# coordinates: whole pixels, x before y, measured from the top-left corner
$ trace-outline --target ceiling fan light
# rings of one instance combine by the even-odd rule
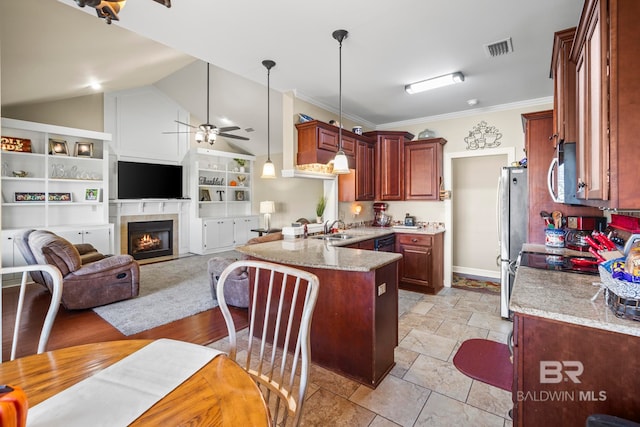
[[[337,152],[333,162],[333,174],[349,174],[350,172],[347,158],[344,152],[341,150]]]
[[[197,131],[195,135],[195,140],[199,143],[203,141],[205,136],[203,132],[201,131]]]
[[[275,170],[275,166],[271,160],[267,160],[264,165],[263,167],[263,171],[261,177],[261,178],[272,179],[276,178]]]

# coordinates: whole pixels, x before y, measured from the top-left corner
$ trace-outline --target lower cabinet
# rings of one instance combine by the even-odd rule
[[[258,228],[259,222],[258,216],[246,216],[248,217],[211,218],[202,220],[201,226],[196,229],[192,230],[190,246],[190,251],[199,254],[204,254],[218,252],[232,249],[236,246],[245,244],[251,236],[251,229]]]
[[[588,416],[595,413],[612,415],[625,419],[637,421],[640,416],[640,398],[637,392],[638,369],[636,360],[640,350],[640,337],[518,313],[514,313],[513,357],[514,369],[514,380],[513,399],[514,405],[513,426],[584,426]]]
[[[236,218],[234,221],[234,241],[235,245],[242,245],[246,243],[253,235],[252,229],[256,229],[259,228],[259,219],[256,215],[251,217],[241,218]]]
[[[87,243],[93,245],[101,254],[113,254],[112,241],[112,225],[107,226],[101,226],[88,228],[64,230],[51,230],[53,231],[73,244]]]
[[[403,289],[432,294],[437,294],[443,287],[443,233],[429,235],[423,234],[408,234],[400,233],[396,235],[396,251],[404,256],[399,264],[399,287]]]

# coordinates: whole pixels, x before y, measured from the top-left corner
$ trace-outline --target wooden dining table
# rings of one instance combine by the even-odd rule
[[[266,426],[270,425],[266,404],[259,389],[248,373],[223,353],[212,359],[198,371],[146,411],[133,422],[131,426],[155,425],[250,426]],[[0,364],[0,383],[18,386],[25,390],[30,408],[128,356],[152,342],[152,340],[122,340],[116,341],[95,343],[61,349],[21,358]]]

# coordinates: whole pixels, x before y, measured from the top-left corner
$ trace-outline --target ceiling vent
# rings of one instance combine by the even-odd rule
[[[508,54],[513,52],[513,46],[511,37],[506,39],[502,40],[491,43],[484,46],[485,51],[488,57],[493,57]]]

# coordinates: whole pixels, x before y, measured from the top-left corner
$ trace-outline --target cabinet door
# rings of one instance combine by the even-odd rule
[[[337,132],[336,132],[321,128],[318,128],[318,137],[317,148],[327,150],[333,152],[337,152],[338,144],[338,136]]]
[[[576,64],[577,82],[577,121],[578,125],[577,146],[577,162],[578,190],[577,197],[583,199],[608,200],[609,196],[608,178],[609,166],[608,90],[607,59],[607,33],[603,30],[602,19],[606,14],[606,2],[597,2],[587,26],[584,44],[579,49],[580,53]]]
[[[83,230],[83,236],[82,234],[83,243],[88,243],[94,246],[100,253],[105,254],[109,254],[113,253],[111,246],[111,236],[109,228],[103,227],[105,228],[90,228]]]
[[[257,229],[259,226],[259,221],[257,217],[249,217],[245,218],[236,218],[234,226],[235,238],[235,245],[242,245],[246,243],[251,237],[251,229]]]
[[[404,256],[401,262],[400,275],[399,281],[409,284],[427,287],[431,287],[432,266],[433,262],[432,257],[432,248],[425,246],[419,246],[407,244],[399,244],[400,253]]]
[[[576,67],[574,62],[570,60],[570,52],[576,30],[576,27],[554,33],[554,40],[552,60],[552,71],[554,82],[554,135],[555,143],[576,141]]]
[[[377,167],[378,176],[377,180],[376,199],[383,201],[393,201],[402,200],[404,195],[403,188],[403,176],[404,138],[399,135],[382,135],[378,137],[376,149]]]
[[[404,191],[404,200],[439,200],[439,191],[442,166],[442,152],[440,142],[420,142],[418,143],[406,143],[404,151],[405,174]]]
[[[203,229],[204,237],[204,247],[205,251],[215,249],[234,246],[234,220],[231,218],[225,218],[223,219],[214,219],[205,221]]]
[[[356,200],[374,200],[375,196],[374,164],[375,160],[375,148],[373,144],[369,144],[358,140],[356,148]]]

